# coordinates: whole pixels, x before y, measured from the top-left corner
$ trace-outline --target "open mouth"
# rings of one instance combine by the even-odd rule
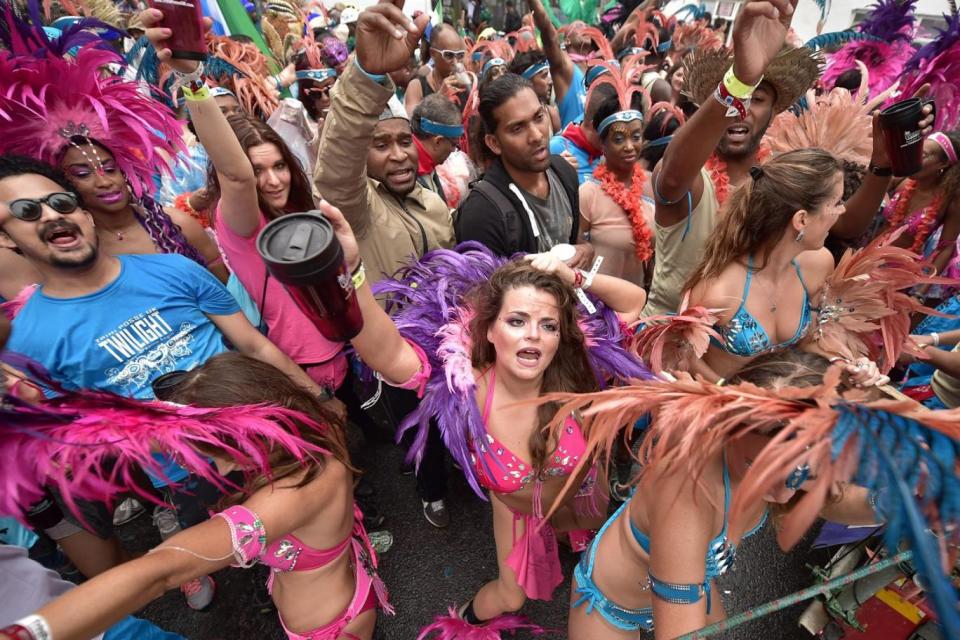
[[[747,125],[737,124],[727,128],[726,135],[729,141],[734,142],[744,142],[748,140],[750,133],[750,129]]]
[[[387,174],[389,178],[396,182],[405,182],[414,178],[412,169],[401,169],[403,170],[394,171]]]
[[[79,230],[71,227],[60,226],[47,231],[44,235],[44,241],[58,248],[72,248],[80,244],[81,236]]]
[[[531,155],[535,159],[541,161],[547,158],[549,154],[547,147],[541,147]]]
[[[529,367],[535,367],[539,364],[542,354],[539,349],[527,348],[517,352],[517,359],[522,366]]]
[[[264,196],[269,199],[274,200],[284,197],[283,196],[284,191],[282,189],[277,191],[263,191]]]

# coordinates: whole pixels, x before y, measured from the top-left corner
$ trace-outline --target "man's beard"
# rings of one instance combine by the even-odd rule
[[[95,262],[98,256],[98,248],[92,245],[88,245],[88,252],[80,256],[72,255],[69,258],[60,256],[55,254],[50,258],[49,263],[54,267],[62,269],[77,270],[82,270],[87,268]]]
[[[756,133],[750,140],[748,145],[741,150],[731,150],[727,143],[726,135],[722,137],[716,148],[719,155],[733,159],[737,159],[751,157],[756,153],[759,148],[766,131],[766,127],[761,131]]]

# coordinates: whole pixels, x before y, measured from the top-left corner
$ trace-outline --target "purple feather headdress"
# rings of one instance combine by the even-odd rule
[[[73,136],[95,140],[104,145],[114,156],[118,166],[128,178],[137,197],[154,190],[153,175],[171,172],[169,161],[180,151],[186,151],[182,141],[182,125],[165,106],[143,94],[139,85],[109,73],[104,67],[124,61],[116,54],[87,44],[70,61],[57,57],[16,56],[8,52],[0,53],[0,127],[4,134],[0,140],[0,152],[23,154],[56,165]]]
[[[947,130],[956,128],[960,122],[960,15],[949,16],[945,15],[946,28],[939,31],[938,37],[924,46],[910,59],[905,68],[906,76],[899,89],[899,99],[913,95],[917,89],[928,83],[932,86],[926,97],[935,99],[936,107],[936,121],[933,129]]]
[[[223,490],[238,489],[218,473],[196,446],[226,451],[248,477],[271,476],[270,453],[281,448],[303,461],[329,453],[301,437],[302,428],[326,428],[301,413],[283,407],[261,405],[218,408],[199,408],[134,400],[102,392],[64,390],[49,381],[38,366],[22,366],[46,387],[56,388],[57,396],[40,404],[33,404],[7,393],[0,398],[0,458],[18,463],[0,465],[0,511],[24,520],[27,509],[41,498],[47,485],[60,491],[68,507],[81,518],[76,499],[111,501],[118,493],[133,490],[146,500],[156,501],[151,495],[137,488],[136,473],[140,467],[160,478],[166,478],[162,465],[151,455],[155,452],[171,455],[177,463]]]
[[[871,35],[876,39],[849,42],[835,53],[831,54],[821,80],[824,87],[828,90],[834,87],[840,75],[855,68],[858,60],[868,68],[870,97],[879,95],[896,81],[902,73],[905,65],[915,51],[911,44],[915,29],[913,12],[917,0],[877,0],[871,13],[854,28],[859,32]]]
[[[470,444],[486,441],[486,432],[475,397],[475,381],[472,371],[470,325],[473,311],[464,305],[465,295],[488,280],[497,269],[510,260],[496,256],[487,248],[477,242],[466,242],[451,250],[440,249],[432,251],[400,270],[395,278],[379,282],[374,288],[376,293],[387,297],[387,308],[400,332],[405,338],[421,347],[430,359],[432,373],[423,398],[415,410],[403,420],[398,430],[398,440],[408,429],[415,429],[415,437],[408,456],[419,463],[425,446],[431,418],[435,419],[446,447],[463,470],[469,484],[479,496],[483,495],[471,461]],[[595,376],[602,385],[612,380],[651,379],[652,375],[642,363],[623,348],[624,335],[616,313],[592,297],[598,312],[588,315],[583,309],[579,323],[585,336],[589,359]]]
[[[8,51],[18,56],[22,55],[63,57],[89,45],[112,51],[111,45],[100,35],[107,33],[116,34],[117,28],[95,18],[86,18],[80,19],[61,30],[45,27],[41,16],[39,3],[34,0],[30,0],[27,4],[28,20],[24,20],[18,14],[13,3],[1,2],[3,18],[0,22],[0,44]]]

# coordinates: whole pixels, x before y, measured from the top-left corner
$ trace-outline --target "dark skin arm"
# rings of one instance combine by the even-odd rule
[[[844,239],[855,239],[864,233],[874,218],[891,183],[891,177],[878,177],[867,171],[859,189],[845,202],[845,212],[831,228],[831,234]],[[870,163],[875,167],[887,168],[891,165],[883,140],[879,125],[879,115],[875,113],[873,117],[873,150]],[[923,106],[922,119],[919,125],[925,136],[930,130],[935,119],[931,105]],[[924,85],[915,93],[913,97],[924,97],[930,85]]]
[[[549,18],[541,0],[530,0],[530,6],[535,24],[540,33],[543,49],[548,61],[558,104],[562,102],[567,93],[572,88],[574,69],[573,62],[561,47],[558,32]]]
[[[726,115],[727,108],[715,100],[709,98],[685,125],[678,129],[659,166],[654,171],[652,179],[658,193],[656,208],[656,223],[666,226],[676,224],[686,217],[688,210],[687,192],[691,192],[693,208],[697,206],[704,191],[700,172],[728,127],[734,121]],[[781,49],[798,0],[756,0],[745,4],[734,26],[734,70],[736,77],[746,84],[754,85],[760,81],[767,66]]]

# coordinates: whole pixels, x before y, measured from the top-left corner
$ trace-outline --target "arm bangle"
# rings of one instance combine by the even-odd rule
[[[940,346],[940,338],[939,333],[935,332],[931,332],[930,334],[932,341],[932,345],[936,347]]]
[[[352,281],[354,289],[357,290],[363,285],[366,279],[365,271],[365,267],[361,261],[355,270],[351,274]]]
[[[741,100],[746,100],[750,98],[755,90],[763,80],[763,76],[755,85],[750,85],[743,82],[736,77],[734,71],[732,64],[723,77],[722,84],[732,96]]]

